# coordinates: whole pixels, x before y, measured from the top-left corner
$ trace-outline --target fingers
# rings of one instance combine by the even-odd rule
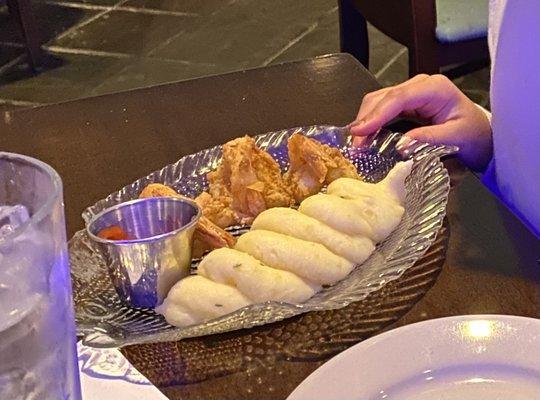
[[[351,134],[355,136],[364,136],[372,134],[405,110],[409,108],[408,102],[412,100],[409,96],[405,98],[405,93],[402,92],[402,89],[395,87],[386,92],[382,97],[378,98],[374,105],[370,105],[369,109],[350,129]]]
[[[445,123],[437,125],[425,126],[413,129],[409,131],[404,135],[407,137],[422,142],[437,145],[451,145],[455,143],[459,135],[459,130],[462,129],[457,122],[450,121]]]
[[[403,83],[396,85],[399,87],[407,86],[407,85],[418,82],[422,81],[430,77],[430,75],[426,74],[418,74],[411,78],[406,81],[402,82]]]
[[[405,87],[405,86],[420,82],[430,77],[426,74],[420,74],[402,83],[395,86],[385,88],[366,94],[363,99],[358,113],[355,121],[359,121],[369,114],[377,104],[390,90],[394,88]]]
[[[356,117],[355,122],[362,120],[365,116],[371,112],[375,106],[386,93],[386,92],[392,88],[385,88],[377,91],[366,94],[363,99]]]
[[[449,101],[456,97],[453,85],[447,78],[439,75],[436,75],[426,78],[419,77],[417,80],[406,85],[400,85],[390,88],[382,96],[377,98],[376,104],[350,129],[352,135],[358,135],[363,136],[368,135],[378,130],[385,124],[394,118],[405,113],[419,115],[420,117],[431,118],[438,114],[447,105]]]
[[[406,146],[407,140],[414,139],[418,141],[438,145],[451,145],[459,147],[459,157],[467,166],[482,170],[492,157],[493,145],[490,125],[484,113],[453,84],[448,78],[441,75],[425,76],[416,77],[399,85],[374,92],[366,96],[363,101],[358,114],[358,119],[350,129],[355,147],[371,143],[372,135],[384,125],[397,116],[415,117],[428,125],[411,130],[403,136],[401,145]]]

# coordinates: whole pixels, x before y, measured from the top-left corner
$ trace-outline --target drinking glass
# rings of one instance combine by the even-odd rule
[[[25,156],[0,152],[0,399],[53,400],[81,400],[77,361],[75,325],[68,262],[61,179],[55,170],[43,162]]]

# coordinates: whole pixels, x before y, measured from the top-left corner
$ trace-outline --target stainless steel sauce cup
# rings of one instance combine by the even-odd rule
[[[99,244],[107,259],[110,276],[118,294],[122,300],[134,307],[154,307],[160,304],[166,296],[170,288],[178,281],[189,274],[193,233],[202,212],[195,202],[183,199],[163,197],[134,200],[119,204],[104,210],[87,223],[87,232],[92,239]],[[111,226],[118,226],[128,235],[128,240],[114,240],[104,239],[97,236],[100,231]]]

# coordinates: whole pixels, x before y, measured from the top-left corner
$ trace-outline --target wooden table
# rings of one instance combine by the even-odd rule
[[[185,155],[244,134],[256,134],[288,127],[317,124],[344,125],[353,119],[364,94],[379,87],[372,76],[352,57],[340,54],[311,60],[183,82],[44,107],[0,114],[0,149],[27,154],[41,159],[57,169],[64,180],[68,236],[84,226],[79,214],[87,206],[126,184]],[[446,261],[434,286],[395,326],[432,318],[462,314],[485,313],[512,314],[535,317],[540,315],[540,241],[532,234],[469,172],[454,160],[447,162],[454,184],[448,206],[448,219],[451,232]],[[257,392],[242,390],[262,377],[247,370],[240,378],[228,376],[187,385],[175,384],[160,388],[172,399],[210,398],[283,399],[304,378],[321,363],[325,359],[312,361],[292,361],[280,363],[265,391]]]

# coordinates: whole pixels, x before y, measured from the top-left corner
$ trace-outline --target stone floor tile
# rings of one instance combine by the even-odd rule
[[[338,13],[337,9],[333,9],[330,13],[323,15],[313,30],[308,33],[304,36],[295,39],[291,42],[291,46],[288,48],[273,61],[273,63],[292,61],[302,59],[333,53],[339,52],[339,36]]]
[[[1,46],[0,44],[0,69],[6,64],[18,57],[26,51],[22,48],[15,47]]]
[[[33,2],[33,10],[40,35],[43,41],[47,42],[68,29],[95,15],[97,11],[59,6],[41,2]],[[7,9],[0,13],[0,46],[2,42],[19,43],[23,43],[23,38],[20,30],[17,21],[7,13]]]
[[[157,15],[113,10],[103,15],[91,22],[54,41],[54,45],[64,47],[91,50],[103,52],[123,53],[140,55],[145,54],[169,38],[195,24],[194,17],[188,17],[165,15]]]
[[[122,6],[130,7],[134,7],[152,10],[157,10],[195,14],[200,15],[208,15],[228,6],[234,6],[235,0],[129,0]]]
[[[259,66],[278,56],[291,41],[313,28],[321,16],[335,7],[335,2],[326,0],[311,0],[308,7],[304,1],[277,0],[271,1],[249,0],[238,0],[232,5],[204,19],[202,24],[197,25],[164,44],[151,53],[154,56],[163,58],[187,60],[200,63],[208,63],[223,66],[230,70]]]

